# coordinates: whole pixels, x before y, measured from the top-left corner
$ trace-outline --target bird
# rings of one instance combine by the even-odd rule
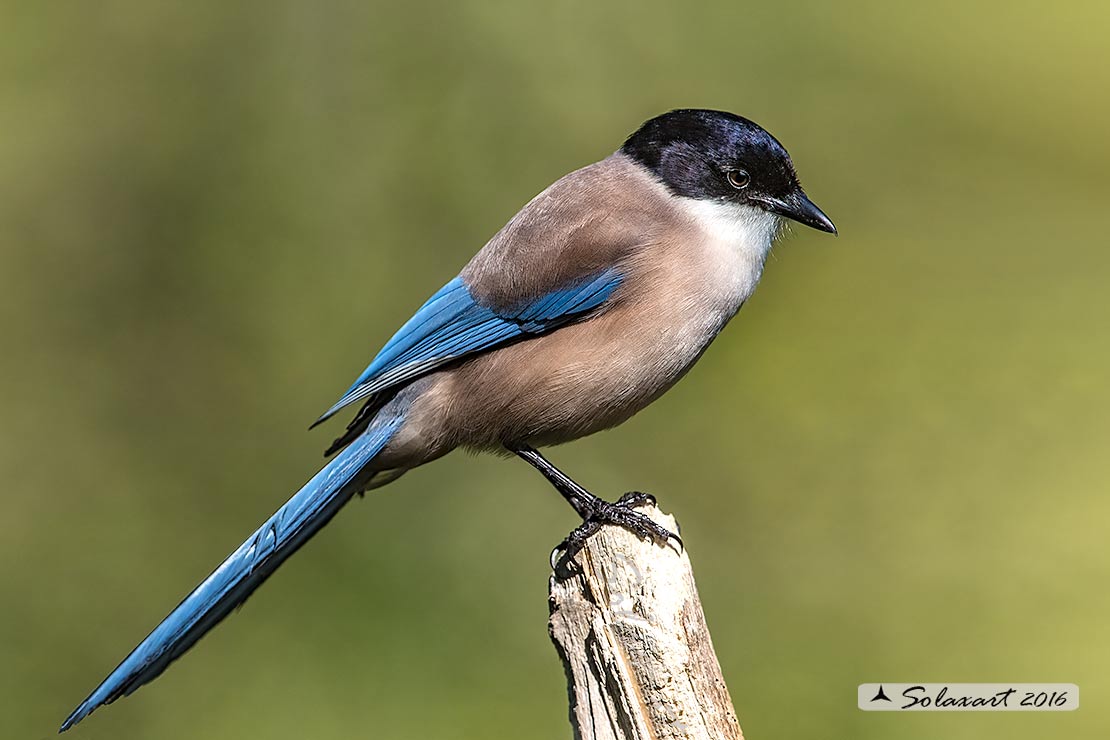
[[[772,246],[789,220],[835,235],[834,223],[803,191],[790,156],[780,142],[755,122],[725,111],[679,108],[647,120],[612,155],[561,177],[524,206],[389,339],[358,378],[313,426],[358,403],[362,406],[326,453],[330,461],[199,584],[62,723],[63,733],[97,709],[149,683],[239,605],[351,499],[459,448],[519,457],[538,470],[569,503],[583,522],[558,547],[565,572],[587,539],[605,524],[615,524],[660,544],[682,540],[636,509],[654,497],[633,491],[612,503],[596,496],[552,464],[537,449],[572,441],[623,423],[680,380],[754,292]]]

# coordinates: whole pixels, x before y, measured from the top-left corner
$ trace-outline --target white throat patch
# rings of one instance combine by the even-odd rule
[[[746,205],[683,198],[683,204],[692,221],[702,233],[702,241],[696,248],[702,255],[705,272],[700,285],[700,300],[704,301],[704,308],[710,330],[715,334],[751,295],[761,278],[764,262],[779,231],[781,222],[777,215]]]
[[[684,199],[684,205],[695,221],[716,243],[731,248],[740,254],[755,258],[762,262],[771,248],[773,240],[778,234],[781,224],[781,218],[775,214],[750,206],[733,203],[691,199]]]

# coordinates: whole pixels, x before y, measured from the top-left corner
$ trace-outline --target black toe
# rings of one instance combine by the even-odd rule
[[[663,546],[673,539],[681,552],[685,547],[679,535],[662,526],[643,513],[636,511],[635,507],[646,504],[655,505],[655,497],[650,494],[635,491],[626,493],[614,504],[599,499],[591,503],[591,508],[582,524],[570,533],[560,546],[552,553],[553,567],[558,577],[564,578],[581,572],[581,567],[573,560],[585,545],[587,540],[607,524],[623,527],[642,539],[649,539]]]
[[[615,504],[620,506],[633,507],[646,504],[653,506],[657,506],[657,500],[652,494],[638,491],[629,491],[622,495]]]

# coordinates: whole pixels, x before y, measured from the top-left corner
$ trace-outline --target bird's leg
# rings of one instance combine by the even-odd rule
[[[673,540],[682,548],[682,542],[678,535],[663,527],[645,515],[634,510],[636,506],[647,503],[654,505],[657,500],[650,494],[635,491],[624,494],[616,503],[610,503],[594,495],[561,471],[534,449],[526,445],[514,445],[510,450],[540,471],[582,518],[582,524],[572,531],[556,550],[563,553],[556,568],[561,577],[570,574],[570,564],[589,538],[605,524],[612,524],[624,527],[643,539],[649,538],[661,543]]]

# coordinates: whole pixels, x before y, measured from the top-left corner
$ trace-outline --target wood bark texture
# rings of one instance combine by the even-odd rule
[[[549,586],[550,634],[566,670],[572,726],[579,740],[744,740],[710,639],[688,555],[672,544],[665,546],[640,539],[623,528],[608,525],[592,537],[575,559],[583,572],[564,579],[552,575]],[[639,509],[670,530],[677,532],[676,520],[650,505]]]

